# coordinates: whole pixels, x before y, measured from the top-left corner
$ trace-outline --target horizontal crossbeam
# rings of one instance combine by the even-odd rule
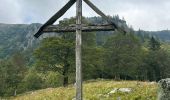
[[[75,26],[77,25],[65,26],[61,27],[58,25],[50,25],[43,29],[43,32],[59,32],[57,33],[64,32],[75,32],[77,27]],[[81,25],[83,26],[79,28],[82,28],[82,31],[85,32],[100,31],[113,31],[116,29],[112,27],[114,26],[110,25]]]

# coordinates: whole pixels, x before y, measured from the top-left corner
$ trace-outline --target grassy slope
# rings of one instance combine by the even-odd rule
[[[157,84],[154,84],[146,82],[127,81],[97,81],[93,82],[87,82],[83,84],[84,88],[83,93],[84,91],[84,100],[117,100],[118,97],[122,98],[120,99],[123,100],[156,100],[157,90]],[[20,95],[12,99],[19,100],[71,100],[73,99],[75,94],[75,90],[74,86],[69,86],[66,88],[62,87],[58,88],[52,88],[36,91]],[[125,87],[134,89],[133,90],[131,93],[119,93],[108,95],[109,92],[115,88],[127,88]]]

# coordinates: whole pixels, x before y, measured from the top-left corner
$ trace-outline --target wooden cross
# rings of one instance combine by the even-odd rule
[[[91,2],[88,0],[68,0],[70,1],[53,16],[43,25],[41,27],[38,31],[34,36],[37,38],[45,32],[75,32],[76,30],[76,100],[82,100],[82,69],[81,58],[81,54],[82,36],[82,30],[83,32],[100,31],[115,31],[116,29],[121,32],[126,33],[126,31],[119,26],[117,25],[108,17],[101,11]],[[108,22],[108,24],[102,25],[83,25],[82,22],[82,1],[83,1],[88,5],[98,14],[104,19]],[[52,25],[55,21],[65,14],[66,12],[76,1],[76,24],[71,26],[61,27],[60,27],[57,25]]]

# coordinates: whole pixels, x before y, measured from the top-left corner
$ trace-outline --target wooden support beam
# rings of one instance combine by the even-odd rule
[[[75,0],[71,0],[62,8],[53,16],[43,25],[42,26],[34,36],[37,38],[44,33],[42,32],[44,28],[48,26],[49,25],[51,25],[58,19],[63,15],[64,15],[69,8],[77,1]]]
[[[110,20],[111,19],[107,17],[109,16],[107,16],[98,8],[90,1],[88,0],[84,0],[84,2],[88,5],[98,14],[102,17],[110,24],[111,24],[116,28],[118,28],[118,26]]]
[[[55,32],[59,33],[64,32],[75,32],[76,30],[76,25],[69,26],[61,27],[57,25],[49,25],[51,26],[47,26],[47,27],[43,29],[43,32]],[[100,31],[114,31],[115,30],[112,25],[88,25],[90,26],[86,25],[82,25],[82,31],[85,32]]]
[[[76,100],[82,100],[83,95],[82,92],[83,89],[82,84],[82,59],[81,54],[82,38],[82,0],[77,0],[76,5]]]
[[[88,0],[84,0],[84,2],[88,5],[98,14],[110,24],[113,25],[113,28],[123,32],[124,33],[126,33],[126,31],[122,29],[122,28],[117,25],[107,16],[97,7],[90,1]]]

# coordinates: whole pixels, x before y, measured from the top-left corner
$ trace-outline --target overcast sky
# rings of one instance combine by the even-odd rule
[[[156,30],[154,31],[161,30],[170,29],[170,0],[90,0],[104,12],[108,15],[116,15],[118,14],[122,19],[123,17],[127,21],[128,25],[130,25],[136,30],[140,29],[149,30]],[[15,24],[26,23],[43,23],[46,21],[64,5],[69,0],[0,0],[0,23],[11,23]],[[84,2],[83,4],[83,15],[88,17],[93,16],[97,16],[97,14],[90,9]],[[75,15],[75,5],[60,19],[67,18]]]

